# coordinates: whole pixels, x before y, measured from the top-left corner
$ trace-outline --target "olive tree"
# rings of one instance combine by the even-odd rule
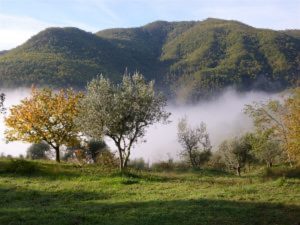
[[[253,134],[252,133],[250,139],[252,147],[253,152],[257,159],[267,164],[267,167],[272,167],[273,164],[276,159],[278,159],[282,158],[283,154],[281,146],[278,140],[273,140],[273,139],[268,136],[270,136],[269,132],[257,132]]]
[[[147,83],[141,74],[136,73],[132,76],[128,75],[124,75],[121,84],[114,84],[107,79],[101,76],[91,81],[87,87],[87,93],[80,103],[79,110],[78,123],[83,133],[88,136],[95,139],[100,139],[105,136],[111,139],[115,144],[118,150],[119,160],[119,167],[122,172],[127,166],[132,147],[136,142],[144,137],[147,128],[151,125],[158,122],[166,122],[170,114],[165,111],[166,101],[161,93],[156,93],[154,89],[154,81]]]
[[[219,152],[220,153],[222,157],[224,162],[229,169],[233,169],[236,170],[237,175],[240,176],[241,170],[246,164],[247,161],[252,158],[251,153],[251,149],[252,149],[251,145],[246,137],[242,137],[240,138],[235,138],[231,140],[227,140],[223,141],[219,147],[218,153]]]
[[[189,126],[186,118],[184,118],[179,121],[178,126],[178,141],[181,145],[183,148],[181,155],[185,158],[187,158],[190,163],[192,167],[197,168],[195,167],[200,167],[202,163],[209,160],[209,158],[211,155],[211,150],[212,146],[211,146],[208,132],[207,132],[205,123],[201,122],[200,125],[193,128]]]

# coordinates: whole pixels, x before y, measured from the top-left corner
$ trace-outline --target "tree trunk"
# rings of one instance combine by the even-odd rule
[[[124,170],[123,163],[120,159],[119,166],[120,173],[121,172],[125,171]]]
[[[122,153],[122,149],[118,147],[119,157],[119,168],[120,172],[123,172],[124,170],[124,161]]]
[[[293,165],[290,154],[288,153],[287,152],[288,160],[290,167],[293,167]]]
[[[238,177],[239,175],[240,177],[241,169],[240,165],[237,165],[236,169]]]
[[[272,162],[270,161],[268,162],[267,163],[267,167],[270,168],[272,167]]]
[[[59,147],[57,147],[55,148],[56,156],[56,162],[60,163],[60,156]]]

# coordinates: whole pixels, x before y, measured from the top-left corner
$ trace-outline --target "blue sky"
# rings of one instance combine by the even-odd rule
[[[178,21],[185,20],[202,20],[209,17],[238,20],[253,26],[262,28],[281,29],[300,29],[300,0],[0,0],[0,50],[13,48],[21,44],[33,35],[46,28],[52,26],[74,26],[91,32],[95,32],[102,29],[116,27],[131,27],[143,25],[156,20]]]

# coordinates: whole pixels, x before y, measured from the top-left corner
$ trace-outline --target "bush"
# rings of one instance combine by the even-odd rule
[[[220,170],[224,170],[226,169],[226,165],[223,160],[221,155],[217,152],[217,153],[212,154],[212,156],[208,162],[207,165],[208,167],[213,169]]]
[[[106,150],[101,151],[98,155],[96,161],[96,163],[102,165],[106,167],[114,168],[118,166],[118,160],[113,153],[106,149]]]
[[[284,167],[279,167],[265,168],[263,172],[263,176],[265,177],[272,178],[284,177],[291,178],[300,178],[300,166],[292,168]]]
[[[149,163],[146,163],[144,159],[142,158],[137,158],[139,159],[130,160],[129,162],[129,166],[132,168],[139,170],[144,170],[149,169]]]
[[[175,169],[175,166],[173,161],[171,160],[167,161],[165,161],[157,162],[152,164],[151,169],[155,171],[171,171]]]
[[[27,158],[32,159],[48,159],[47,154],[50,150],[50,146],[46,143],[44,142],[40,142],[42,143],[35,143],[30,146],[27,150]]]
[[[86,152],[89,157],[94,161],[92,162],[96,162],[99,155],[102,152],[108,149],[108,147],[104,141],[102,140],[90,140],[87,145],[87,150]]]
[[[6,165],[5,170],[7,172],[19,174],[25,174],[29,175],[34,173],[38,170],[38,166],[34,163],[29,161],[27,161],[23,159],[11,159],[11,161]]]

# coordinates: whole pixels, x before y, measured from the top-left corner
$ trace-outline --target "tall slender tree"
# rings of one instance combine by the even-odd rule
[[[207,131],[205,123],[201,122],[200,125],[193,128],[188,125],[187,118],[184,118],[179,121],[178,126],[178,141],[181,145],[183,148],[181,155],[185,158],[187,158],[190,163],[191,166],[195,168],[200,167],[202,163],[203,163],[208,160],[211,154],[211,149],[212,147],[210,143],[209,135]]]

